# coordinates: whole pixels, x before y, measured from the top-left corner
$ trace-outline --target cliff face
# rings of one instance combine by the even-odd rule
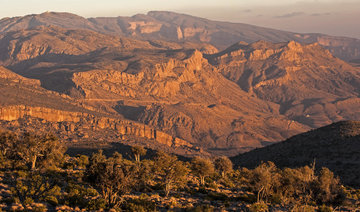
[[[81,88],[87,99],[96,99],[113,96],[122,97],[127,97],[140,99],[146,96],[150,97],[165,98],[169,100],[181,98],[187,98],[180,92],[190,86],[186,85],[190,83],[195,84],[201,83],[211,87],[211,81],[203,76],[203,66],[210,66],[199,51],[194,51],[188,55],[186,59],[182,60],[174,59],[170,59],[166,62],[147,65],[144,67],[145,71],[134,74],[112,70],[94,70],[86,72],[78,72],[73,75],[72,80],[77,88]]]
[[[140,137],[156,141],[160,144],[167,145],[167,146],[192,148],[192,145],[185,141],[149,127],[143,124],[122,120],[103,117],[97,117],[93,115],[85,113],[63,111],[39,107],[29,107],[20,105],[18,106],[9,106],[0,108],[0,120],[9,121],[9,122],[25,118],[26,117],[36,118],[49,122],[53,129],[54,130],[63,129],[68,132],[77,135],[81,135],[83,128],[87,128],[95,130],[112,130],[121,135]]]

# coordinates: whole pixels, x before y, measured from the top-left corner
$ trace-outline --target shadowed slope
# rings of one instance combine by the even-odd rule
[[[340,177],[344,183],[350,185],[358,187],[360,186],[359,178],[360,174],[359,170],[360,164],[360,121],[342,121],[317,129],[291,137],[285,141],[262,148],[253,150],[247,153],[242,154],[232,158],[232,159],[237,166],[243,166],[252,168],[258,165],[263,161],[271,161],[281,167],[297,167],[311,164],[315,159],[317,168],[323,167],[327,167]]]

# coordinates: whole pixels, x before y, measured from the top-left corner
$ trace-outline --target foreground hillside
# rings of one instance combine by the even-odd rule
[[[272,161],[280,167],[297,167],[311,164],[315,162],[317,167],[327,167],[340,177],[345,184],[351,185],[359,187],[360,183],[359,178],[360,174],[359,170],[360,144],[360,121],[344,121],[336,123],[289,138],[285,141],[262,148],[256,149],[247,153],[242,154],[232,158],[236,165],[242,167],[255,167],[264,161]]]
[[[360,191],[349,187],[344,187],[336,176],[328,169],[324,167],[317,169],[313,166],[279,169],[273,162],[263,163],[253,169],[234,169],[231,161],[226,157],[218,157],[211,159],[195,157],[189,162],[180,161],[175,155],[158,152],[149,157],[147,149],[138,146],[134,146],[124,155],[115,152],[111,155],[104,155],[101,150],[88,156],[79,154],[75,156],[64,155],[66,148],[52,134],[16,133],[8,131],[0,133],[0,209],[6,211],[140,211],[290,211],[331,211],[335,209],[342,211],[355,211],[360,209]]]
[[[359,59],[360,40],[354,38],[338,37],[319,34],[305,34],[288,32],[245,24],[214,21],[188,15],[162,11],[153,11],[146,14],[140,14],[129,17],[105,17],[91,18],[87,19],[70,13],[60,13],[48,12],[36,15],[34,14],[21,17],[5,18],[0,20],[0,33],[34,28],[40,26],[47,26],[51,25],[71,29],[82,29],[89,30],[106,34],[117,35],[145,40],[163,40],[182,43],[189,41],[197,43],[208,43],[213,45],[220,49],[224,49],[233,44],[240,41],[251,43],[261,40],[278,43],[279,42],[287,42],[292,40],[303,43],[312,43],[317,42],[324,47],[328,49],[336,56],[347,61]]]

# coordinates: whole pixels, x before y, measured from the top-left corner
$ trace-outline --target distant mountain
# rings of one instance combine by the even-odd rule
[[[333,55],[345,60],[354,60],[360,58],[360,40],[352,38],[330,36],[321,34],[315,34],[297,33],[289,32],[245,24],[213,21],[202,18],[170,12],[151,11],[146,15],[140,14],[130,17],[103,17],[86,19],[76,15],[68,13],[60,13],[48,12],[37,15],[28,15],[23,17],[7,18],[0,20],[0,33],[24,29],[29,29],[39,26],[47,26],[51,25],[73,29],[85,29],[107,34],[118,35],[145,40],[163,40],[175,42],[183,42],[185,41],[209,43],[222,50],[231,45],[237,42],[243,41],[249,43],[264,40],[277,43],[280,42],[296,41],[302,43],[312,43],[317,42],[324,47],[330,50]]]
[[[271,161],[280,167],[297,167],[307,165],[311,165],[315,160],[316,168],[327,167],[340,177],[344,184],[360,187],[360,168],[360,121],[342,121],[317,129],[291,137],[285,141],[262,148],[256,149],[232,158],[236,166],[253,168],[262,162]]]
[[[281,43],[275,44],[263,41],[259,41],[251,44],[237,43],[219,53],[206,56],[210,63],[219,69],[224,76],[235,82],[245,91],[262,99],[276,103],[280,105],[280,113],[290,118],[304,124],[315,128],[329,124],[336,121],[353,119],[360,120],[360,74],[359,70],[339,59],[332,56],[330,52],[324,49],[317,44],[311,44],[303,45],[293,41],[286,43]]]

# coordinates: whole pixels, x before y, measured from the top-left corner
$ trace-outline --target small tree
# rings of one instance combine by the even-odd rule
[[[257,201],[263,200],[268,198],[272,193],[274,188],[277,187],[280,182],[279,180],[279,176],[277,168],[274,163],[270,162],[266,162],[268,163],[263,163],[254,169],[250,177],[250,184],[252,188],[257,194]]]
[[[208,159],[198,157],[194,157],[191,163],[191,165],[192,173],[199,178],[200,182],[201,185],[205,185],[205,177],[209,176],[213,174],[215,169],[213,163]]]
[[[58,140],[55,136],[51,134],[39,135],[28,133],[24,133],[21,137],[18,142],[18,148],[17,153],[22,160],[27,164],[30,164],[31,171],[32,170],[36,169],[37,162],[41,162],[41,166],[47,168],[60,162],[66,149]]]
[[[57,203],[57,197],[60,196],[60,187],[56,185],[56,183],[53,176],[43,176],[45,175],[34,172],[27,173],[23,172],[19,172],[14,175],[15,185],[11,189],[13,196],[19,200],[21,204],[25,206],[25,205],[30,204],[34,201],[46,201],[50,200],[54,202],[55,200]]]
[[[102,154],[102,150],[97,153],[92,155],[91,159],[86,171],[86,179],[96,187],[100,190],[100,193],[105,200],[109,208],[115,208],[119,207],[123,200],[122,196],[130,191],[134,183],[134,164],[129,161],[123,159],[119,156],[120,154],[115,153],[114,157],[108,158]]]
[[[225,175],[233,171],[233,165],[231,161],[228,157],[224,156],[216,158],[215,163],[214,162],[216,170],[221,174],[222,178],[225,178]]]
[[[39,167],[47,168],[58,165],[62,161],[63,155],[66,150],[65,146],[60,143],[54,135],[50,134],[39,135],[30,133],[25,133],[19,136],[13,133],[2,133],[0,136],[0,157],[9,161],[15,166],[15,164],[29,165],[32,171]]]
[[[189,172],[189,169],[185,166],[183,162],[179,161],[178,160],[176,156],[166,154],[166,153],[159,152],[156,158],[155,159],[155,166],[156,172],[160,178],[160,182],[163,184],[165,193],[166,195],[167,196],[175,185],[179,187],[183,185],[185,180],[185,178]]]
[[[332,172],[327,168],[322,168],[319,175],[317,180],[315,181],[313,185],[314,193],[314,197],[319,204],[328,204],[337,205],[341,204],[344,200],[345,198],[345,194],[341,184],[340,183],[340,179],[334,176],[333,172]]]
[[[145,148],[141,146],[134,146],[131,148],[133,155],[134,153],[135,160],[136,162],[140,162],[140,157],[146,155],[146,151],[147,152]]]
[[[145,190],[146,190],[149,188],[148,186],[152,181],[155,177],[154,170],[154,164],[155,164],[153,160],[142,160],[139,166],[137,166],[137,178],[136,176],[137,182],[137,186],[136,186],[138,191]]]

